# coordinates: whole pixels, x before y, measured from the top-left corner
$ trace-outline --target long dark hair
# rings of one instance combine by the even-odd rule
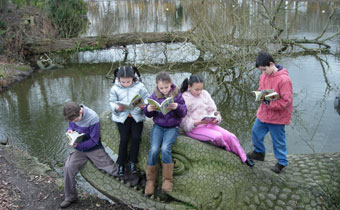
[[[186,91],[187,91],[189,85],[191,86],[195,83],[204,83],[204,81],[202,77],[200,75],[196,74],[194,75],[192,75],[188,78],[184,79],[183,83],[182,81],[181,89],[180,87],[181,93],[182,93]]]
[[[132,66],[120,66],[114,70],[114,78],[113,83],[115,83],[116,79],[116,78],[127,77],[133,77],[133,81],[138,81],[136,80],[142,81],[141,77],[140,79],[140,74],[137,68],[138,67]],[[136,76],[137,73],[137,78]]]

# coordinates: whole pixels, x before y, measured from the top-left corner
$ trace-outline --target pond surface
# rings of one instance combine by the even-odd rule
[[[8,91],[1,94],[0,111],[1,124],[0,129],[1,137],[8,136],[12,142],[40,159],[53,165],[62,165],[70,149],[65,143],[66,138],[64,133],[68,123],[63,119],[62,112],[64,102],[69,99],[83,103],[92,108],[99,114],[108,109],[109,91],[112,85],[112,81],[104,77],[110,69],[111,65],[96,65],[77,65],[69,66],[64,69],[50,72],[37,72],[30,78],[25,81],[15,85]],[[289,153],[336,152],[340,151],[339,136],[340,116],[333,107],[334,99],[339,92],[340,71],[338,67],[340,61],[332,57],[323,57],[328,60],[330,66],[323,72],[319,63],[312,55],[298,58],[287,58],[279,62],[288,69],[293,82],[294,92],[294,112],[291,125],[286,127],[288,147]],[[254,98],[250,94],[242,92],[226,83],[217,86],[213,71],[200,71],[206,81],[205,87],[213,96],[224,119],[222,125],[235,133],[246,150],[251,150],[251,130],[258,104],[254,102]],[[143,80],[150,93],[154,89],[155,73],[151,70],[143,70],[142,75]],[[178,84],[190,75],[190,71],[171,72],[172,79]],[[267,135],[266,144],[268,152],[272,152],[271,140]],[[258,84],[253,84],[255,89]],[[253,73],[258,76],[258,72]]]
[[[12,143],[38,157],[43,161],[57,167],[61,167],[68,153],[71,149],[65,144],[66,138],[64,133],[68,123],[62,117],[63,105],[69,98],[92,108],[99,114],[109,109],[108,100],[112,82],[104,76],[114,67],[104,62],[114,62],[121,61],[121,56],[114,48],[114,52],[110,51],[87,52],[78,54],[82,64],[70,65],[61,70],[36,72],[28,79],[11,87],[11,89],[1,94],[0,109],[0,138],[8,137]],[[324,55],[319,58],[312,56],[302,56],[295,58],[284,58],[277,62],[287,68],[293,83],[294,93],[294,111],[291,125],[286,127],[288,149],[288,153],[339,152],[340,148],[339,140],[340,116],[336,111],[333,106],[335,96],[340,94],[340,65],[339,57],[332,55]],[[134,1],[89,1],[91,8],[88,15],[91,25],[86,35],[111,34],[138,31],[168,31],[175,30],[184,31],[191,28],[190,18],[186,16],[185,8],[180,1],[157,0]],[[216,80],[216,72],[208,70],[196,69],[183,68],[171,73],[173,80],[178,85],[193,72],[200,72],[206,81],[205,87],[212,95],[224,119],[222,125],[238,136],[241,143],[247,152],[251,149],[251,131],[258,105],[249,91],[257,89],[259,73],[255,69],[250,77],[241,77],[240,81]],[[300,17],[294,35],[312,37],[321,31],[329,13],[328,7],[318,1],[309,3],[299,1],[299,9],[306,15]],[[151,69],[143,69],[141,73],[144,82],[151,93],[154,88],[155,80],[155,73],[159,70]],[[145,51],[138,51],[136,57],[130,59],[138,63],[143,63]],[[332,52],[339,51],[339,38],[328,43],[332,46]],[[267,135],[266,142],[268,152],[272,152],[271,139]],[[175,50],[180,48],[174,45],[173,55],[183,55]],[[111,28],[103,27],[107,21],[113,24]],[[193,62],[196,58],[194,52],[188,60]],[[320,63],[321,58],[329,64]],[[147,48],[158,49],[154,45]],[[152,63],[162,63],[155,59]],[[158,57],[151,53],[149,57]],[[175,63],[179,58],[173,58]],[[240,4],[246,2],[239,0]],[[136,46],[142,48],[146,46]]]

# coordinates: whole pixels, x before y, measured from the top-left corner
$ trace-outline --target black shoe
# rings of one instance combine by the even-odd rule
[[[286,166],[284,166],[278,163],[277,162],[275,166],[271,168],[272,171],[278,174],[282,171],[281,170]]]
[[[264,161],[265,155],[265,153],[260,153],[253,151],[248,153],[247,152],[247,157],[250,159],[262,161]]]
[[[253,160],[249,158],[247,158],[245,162],[251,169],[255,164]]]
[[[72,204],[77,202],[78,201],[76,198],[75,200],[69,201],[64,200],[60,205],[61,208],[66,208],[70,206]]]
[[[130,162],[129,164],[130,172],[133,174],[137,174],[137,170],[135,164],[136,163]]]
[[[123,177],[124,175],[124,165],[119,165],[118,174],[119,177]]]

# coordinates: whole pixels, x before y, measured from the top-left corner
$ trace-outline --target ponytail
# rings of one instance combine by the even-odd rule
[[[189,79],[187,78],[185,78],[184,81],[183,81],[180,89],[181,93],[185,93],[183,92],[187,91],[188,87],[188,83]]]

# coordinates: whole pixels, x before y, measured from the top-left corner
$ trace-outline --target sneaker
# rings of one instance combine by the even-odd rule
[[[286,166],[284,166],[278,163],[277,162],[275,166],[271,168],[272,171],[278,174],[282,171],[281,170]]]
[[[124,165],[119,165],[118,174],[119,177],[123,177],[124,175]]]
[[[131,162],[129,164],[130,171],[132,174],[136,174],[137,173],[137,169],[136,168],[135,163]]]
[[[251,169],[255,164],[253,160],[249,158],[247,158],[245,162]]]
[[[66,208],[70,206],[72,204],[77,202],[79,200],[76,199],[71,201],[64,200],[60,205],[61,208]]]
[[[260,153],[253,151],[248,153],[247,152],[247,157],[250,159],[262,161],[264,161],[265,155],[265,153]]]

